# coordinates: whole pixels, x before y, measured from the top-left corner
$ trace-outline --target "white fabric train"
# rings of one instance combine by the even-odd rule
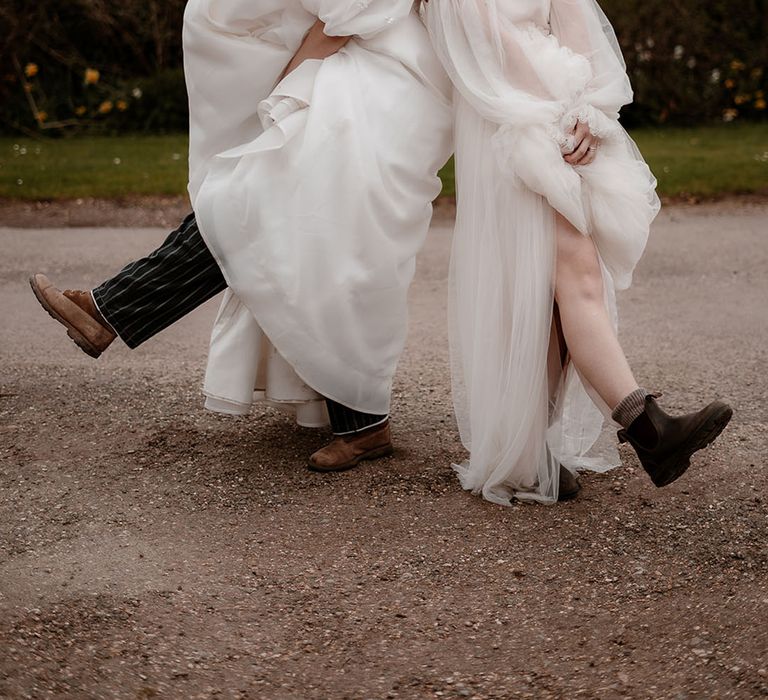
[[[392,378],[406,337],[406,294],[431,217],[431,203],[442,187],[436,173],[451,153],[450,85],[411,0],[190,0],[185,16],[184,35],[185,67],[190,103],[190,195],[203,238],[220,263],[229,286],[213,331],[204,389],[209,409],[246,414],[255,397],[300,405],[327,396],[353,409],[376,414],[388,413]],[[325,22],[328,35],[355,35],[344,49],[324,61],[308,60],[275,86],[283,70],[317,16]],[[324,420],[318,412],[298,419],[312,425]]]
[[[569,220],[579,231],[594,238],[603,266],[606,303],[615,320],[615,290],[628,287],[659,207],[654,177],[617,119],[620,108],[631,101],[632,93],[618,45],[608,20],[593,0],[434,0],[426,6],[427,27],[438,54],[455,85],[456,147],[458,210],[451,267],[451,346],[455,406],[463,443],[470,452],[469,462],[456,466],[462,485],[494,502],[508,505],[513,497],[551,503],[557,500],[559,463],[571,469],[607,470],[619,462],[613,441],[600,439],[604,420],[572,366],[562,375],[552,344],[555,247],[554,210]],[[604,140],[593,165],[573,168],[564,161],[561,152],[568,148],[569,130],[578,118]]]

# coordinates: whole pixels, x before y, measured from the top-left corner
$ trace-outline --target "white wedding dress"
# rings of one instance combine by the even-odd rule
[[[254,399],[304,407],[313,403],[320,411],[298,415],[304,425],[324,423],[322,396],[368,414],[388,413],[393,374],[407,334],[406,295],[431,218],[431,204],[442,188],[436,173],[451,154],[451,86],[411,0],[189,0],[185,16],[184,35],[185,68],[190,104],[190,195],[203,238],[221,266],[229,286],[213,331],[204,389],[208,409],[237,414],[247,413]],[[317,17],[324,21],[326,35],[354,36],[344,48],[325,60],[307,60],[278,83],[279,77]]]
[[[454,401],[463,443],[470,452],[469,461],[456,467],[463,486],[491,501],[508,505],[513,498],[550,503],[557,501],[559,463],[570,469],[606,470],[618,464],[615,440],[605,434],[599,401],[571,367],[562,372],[553,332],[553,273],[555,261],[555,211],[559,212],[581,232],[594,238],[603,269],[606,304],[615,322],[615,289],[628,288],[659,206],[652,174],[618,120],[619,109],[631,101],[632,92],[616,39],[606,18],[593,0],[432,0],[425,7],[427,25],[435,48],[455,86],[457,194],[457,217],[451,265],[451,341]],[[564,161],[561,153],[569,149],[570,131],[577,120],[586,122],[603,143],[593,164],[574,168]]]

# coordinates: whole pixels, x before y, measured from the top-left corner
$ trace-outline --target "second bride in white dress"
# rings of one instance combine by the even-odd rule
[[[615,36],[604,14],[593,0],[431,0],[425,7],[427,25],[436,50],[455,86],[457,215],[450,276],[451,341],[454,401],[462,439],[471,456],[457,469],[463,486],[496,503],[509,504],[513,498],[551,503],[576,493],[574,474],[580,469],[607,470],[619,463],[614,440],[604,434],[604,414],[624,426],[620,438],[631,443],[657,487],[671,483],[685,471],[691,454],[712,441],[729,421],[731,409],[717,401],[697,413],[678,418],[666,415],[653,396],[638,386],[616,338],[615,290],[628,288],[659,208],[655,179],[617,118],[620,108],[632,100],[632,92]]]

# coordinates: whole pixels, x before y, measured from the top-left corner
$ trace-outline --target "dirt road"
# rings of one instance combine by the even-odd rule
[[[36,303],[25,282],[29,271],[46,271],[61,286],[90,286],[161,240],[161,230],[0,230],[0,640],[0,696],[10,698],[575,698],[751,698],[768,694],[768,540],[766,368],[768,329],[768,205],[719,205],[668,208],[659,220],[633,289],[621,296],[622,336],[634,367],[646,387],[664,389],[666,406],[681,410],[720,395],[736,407],[734,422],[715,447],[701,454],[687,476],[666,490],[655,490],[627,451],[623,468],[607,475],[583,477],[583,495],[571,505],[500,508],[461,491],[449,465],[462,455],[451,412],[444,307],[450,229],[438,224],[429,239],[412,292],[410,340],[399,372],[393,407],[398,452],[394,457],[337,476],[319,476],[304,469],[304,458],[326,438],[265,409],[246,419],[226,419],[202,411],[199,390],[215,301],[135,352],[116,346],[97,362],[80,353]]]

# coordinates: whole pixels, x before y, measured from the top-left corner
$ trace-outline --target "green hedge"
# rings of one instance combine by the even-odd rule
[[[65,133],[84,130],[99,132],[185,130],[187,125],[187,103],[181,66],[181,28],[184,0],[66,0],[3,0],[0,6],[0,129],[6,132],[40,132]]]
[[[670,122],[689,125],[719,120],[732,121],[742,119],[754,120],[766,118],[766,98],[768,94],[768,0],[602,0],[603,7],[615,26],[635,89],[636,103],[626,110],[625,119],[629,124],[658,124]]]
[[[154,132],[185,130],[187,121],[187,106],[181,66],[181,23],[185,0],[67,0],[4,0],[0,6],[0,130],[7,133]],[[768,0],[602,0],[603,7],[617,29],[636,92],[636,102],[624,115],[628,125],[672,123],[682,124],[765,119],[768,88]]]

